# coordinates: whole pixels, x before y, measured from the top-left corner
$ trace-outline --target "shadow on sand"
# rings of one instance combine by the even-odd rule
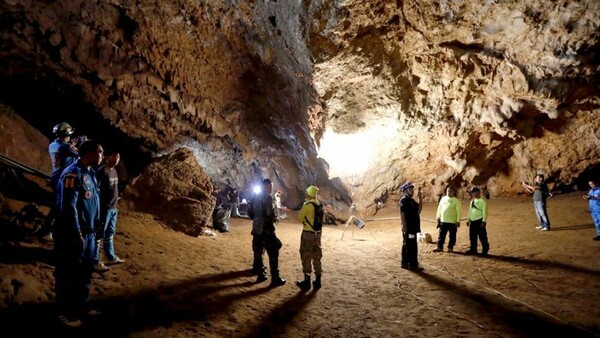
[[[17,306],[0,311],[0,324],[5,332],[16,332],[23,336],[46,335],[65,337],[117,337],[126,336],[132,333],[163,326],[167,327],[174,323],[188,321],[206,321],[207,331],[210,326],[208,315],[227,313],[229,307],[237,301],[262,294],[270,290],[266,282],[262,287],[255,288],[256,284],[249,270],[243,270],[207,275],[184,282],[161,286],[132,294],[125,293],[107,298],[92,299],[92,305],[103,314],[95,318],[90,318],[83,327],[75,329],[66,328],[58,323],[52,303],[33,304]]]
[[[481,308],[480,316],[484,318],[489,322],[495,323],[497,327],[511,328],[511,332],[501,332],[501,336],[528,337],[542,336],[563,337],[597,337],[600,332],[595,333],[570,325],[559,322],[552,318],[516,303],[510,301],[500,296],[482,292],[472,291],[461,285],[454,284],[453,282],[427,273],[420,273],[419,276],[429,283],[442,288],[457,295],[462,299],[461,303],[468,307],[470,302],[472,309]],[[490,330],[484,333],[494,334],[493,329],[489,327],[483,330]],[[482,334],[484,332],[472,332],[476,335]]]
[[[496,260],[525,266],[534,267],[537,269],[542,268],[549,268],[566,270],[571,272],[589,274],[600,276],[600,271],[568,264],[560,262],[544,260],[534,259],[529,259],[517,257],[497,255],[489,254],[485,256],[477,255],[472,255],[461,252],[456,251],[452,254],[478,257],[484,259]]]

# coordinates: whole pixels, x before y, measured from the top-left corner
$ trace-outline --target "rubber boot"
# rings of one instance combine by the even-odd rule
[[[278,275],[274,276],[272,276],[272,281],[271,279],[270,287],[274,288],[275,287],[281,286],[285,284],[286,284],[286,280],[283,279]]]
[[[321,287],[321,275],[319,274],[317,274],[315,279],[313,283],[313,288],[316,289],[320,289]]]
[[[311,288],[310,274],[304,274],[304,280],[300,280],[296,282],[296,285],[303,290],[307,290]]]

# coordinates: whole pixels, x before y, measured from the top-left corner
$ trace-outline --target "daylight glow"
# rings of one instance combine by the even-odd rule
[[[382,153],[394,146],[394,141],[397,136],[397,127],[395,123],[390,123],[386,124],[380,124],[354,134],[337,134],[330,127],[326,130],[321,141],[321,146],[319,150],[319,156],[327,161],[330,167],[330,177],[347,177],[364,174],[370,168]]]

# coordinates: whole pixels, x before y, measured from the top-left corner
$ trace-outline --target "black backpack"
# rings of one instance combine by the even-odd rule
[[[324,209],[322,204],[318,204],[314,202],[307,202],[311,204],[312,204],[315,210],[314,214],[314,218],[313,222],[310,222],[314,231],[321,231],[323,223],[324,213]]]

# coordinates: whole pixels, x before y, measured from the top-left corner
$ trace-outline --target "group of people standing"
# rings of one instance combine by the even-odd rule
[[[277,206],[272,196],[273,184],[271,180],[267,178],[262,181],[262,188],[249,203],[248,210],[248,216],[253,220],[252,235],[253,264],[252,271],[257,277],[257,283],[263,282],[268,279],[263,261],[263,257],[265,250],[269,258],[269,266],[271,274],[271,280],[270,287],[277,287],[287,283],[280,275],[278,258],[282,243],[275,233],[275,228],[278,218]],[[306,197],[298,216],[298,220],[303,226],[301,238],[300,254],[304,275],[304,279],[296,282],[297,286],[304,290],[311,289],[311,274],[314,269],[315,277],[312,286],[316,289],[321,288],[321,260],[322,256],[321,241],[322,225],[324,221],[323,204],[316,198],[319,190],[316,186],[309,186],[306,190]]]
[[[400,210],[403,240],[401,255],[401,267],[413,271],[421,271],[425,269],[418,263],[418,253],[417,234],[421,232],[420,223],[420,215],[422,208],[422,198],[421,191],[417,191],[417,200],[414,199],[415,187],[410,181],[401,186],[403,195],[400,201]],[[450,185],[446,190],[446,195],[441,198],[436,212],[437,226],[439,233],[437,245],[433,252],[443,252],[446,237],[449,233],[448,251],[452,252],[456,243],[456,234],[461,221],[461,202],[456,197],[456,189]],[[469,229],[470,247],[466,254],[477,254],[478,240],[482,246],[481,256],[487,256],[489,249],[486,226],[487,222],[487,202],[481,195],[480,188],[474,187],[469,190],[471,198],[467,220],[467,225]]]
[[[523,187],[532,194],[535,212],[540,224],[535,228],[544,231],[551,231],[551,226],[547,211],[547,198],[553,196],[544,180],[544,176],[540,174],[535,176],[534,185],[530,185],[526,182],[522,182]],[[583,195],[583,199],[588,200],[590,214],[596,229],[596,236],[592,238],[595,241],[600,241],[600,188],[598,183],[598,179],[590,178],[588,182],[590,189],[587,193]]]
[[[417,259],[417,233],[421,232],[419,215],[422,207],[420,190],[417,195],[418,202],[414,200],[414,185],[409,182],[401,186],[403,196],[400,201],[400,209],[403,239],[401,267],[406,269],[419,271],[423,270]],[[456,196],[456,189],[448,185],[445,196],[440,199],[436,213],[437,227],[439,231],[437,244],[433,252],[443,252],[446,236],[449,235],[447,250],[453,253],[456,242],[456,234],[461,222],[462,207],[461,202]],[[473,187],[467,191],[471,197],[466,224],[469,228],[469,235],[470,247],[464,254],[478,254],[478,241],[481,242],[482,249],[480,255],[487,256],[489,251],[489,243],[487,233],[487,223],[488,209],[487,200],[482,196],[479,187]],[[552,196],[542,174],[537,174],[532,185],[525,182],[521,182],[523,186],[532,196],[535,212],[540,224],[535,228],[543,231],[549,231],[551,227],[546,205],[547,198]],[[597,179],[589,179],[590,190],[582,197],[589,201],[589,210],[597,232],[593,240],[600,241],[600,187]]]
[[[89,307],[89,288],[93,271],[103,272],[109,269],[99,258],[100,243],[102,239],[106,264],[119,264],[125,262],[115,252],[113,239],[116,232],[118,191],[118,178],[116,167],[120,160],[120,154],[115,151],[108,153],[104,163],[104,150],[101,144],[93,140],[87,139],[77,146],[70,141],[75,130],[67,123],[59,123],[53,129],[56,139],[48,146],[52,165],[51,185],[55,195],[55,204],[51,213],[53,218],[52,229],[56,262],[54,275],[55,280],[56,303],[60,323],[70,327],[77,327],[83,325],[82,319],[99,313]]]

